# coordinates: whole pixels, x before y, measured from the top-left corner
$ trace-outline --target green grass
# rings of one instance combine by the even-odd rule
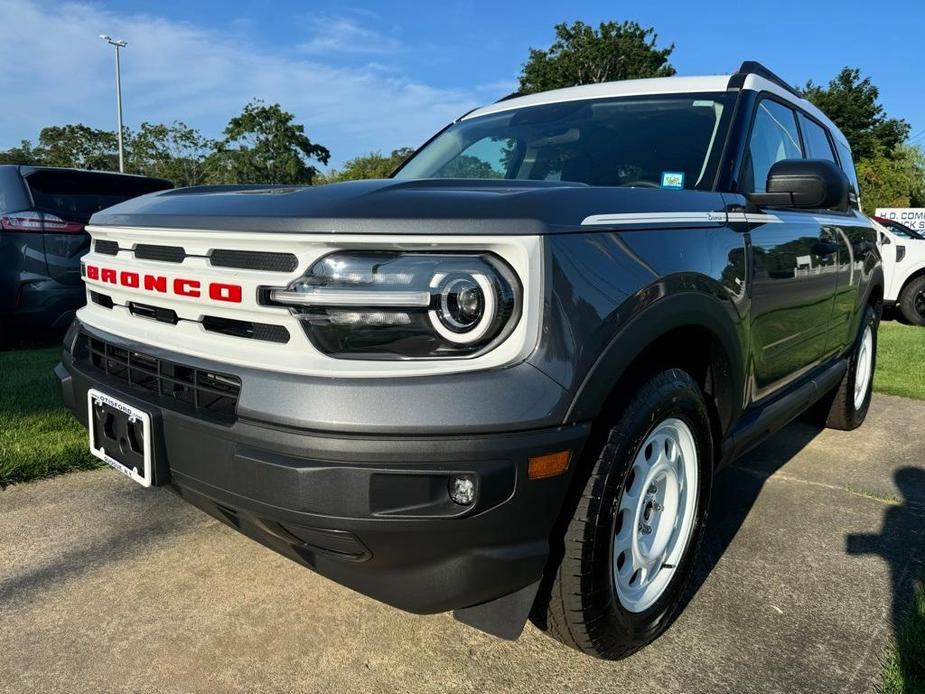
[[[86,432],[64,407],[58,382],[53,372],[54,366],[60,360],[61,347],[0,352],[0,489],[9,484],[42,478],[68,471],[98,467],[98,462],[89,453]]]
[[[925,585],[919,584],[917,591],[915,601],[894,646],[890,649],[884,659],[882,680],[880,689],[883,694],[925,694]]]
[[[874,382],[874,389],[879,392],[925,400],[925,328],[892,322],[885,322],[880,325],[878,334],[877,369]]]

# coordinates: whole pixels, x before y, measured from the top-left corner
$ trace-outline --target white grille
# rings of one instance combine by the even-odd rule
[[[542,301],[542,257],[540,236],[423,237],[413,236],[253,233],[89,226],[88,230],[94,240],[115,241],[125,250],[141,244],[184,247],[187,256],[181,263],[139,259],[123,250],[115,256],[93,252],[84,257],[85,265],[166,277],[169,288],[177,278],[199,281],[202,295],[196,298],[129,287],[84,277],[89,288],[110,296],[116,305],[111,310],[91,301],[77,315],[84,323],[124,338],[183,354],[247,367],[299,374],[347,377],[394,376],[436,374],[498,367],[526,359],[538,341]],[[384,361],[336,359],[322,354],[311,345],[300,324],[287,308],[258,304],[258,287],[284,287],[304,273],[317,259],[333,251],[344,249],[442,251],[491,251],[504,258],[517,273],[524,288],[523,317],[507,340],[486,354],[469,359]],[[287,273],[212,266],[207,258],[213,249],[293,253],[298,259],[297,269]],[[206,331],[200,322],[205,315],[286,327],[292,338],[283,344]],[[132,315],[126,306],[132,301],[175,311],[181,320],[174,325]],[[241,303],[211,300],[207,288],[212,283],[241,285]]]

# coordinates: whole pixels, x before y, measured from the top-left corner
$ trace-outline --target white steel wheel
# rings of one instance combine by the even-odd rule
[[[694,436],[688,425],[681,419],[669,418],[657,425],[643,442],[627,475],[615,518],[612,557],[613,584],[620,604],[629,612],[640,613],[652,606],[664,593],[689,544],[694,524],[699,490],[699,460]]]
[[[873,334],[871,326],[867,324],[864,333],[857,357],[856,371],[855,375],[853,399],[855,409],[860,410],[863,406],[873,373]]]

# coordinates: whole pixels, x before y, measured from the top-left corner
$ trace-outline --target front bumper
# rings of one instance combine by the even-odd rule
[[[576,464],[559,477],[537,480],[526,478],[529,457],[570,449],[576,462],[589,430],[586,424],[547,427],[523,431],[454,435],[432,433],[425,427],[416,434],[369,434],[313,431],[280,422],[240,416],[224,423],[174,408],[154,395],[102,372],[80,356],[77,327],[68,334],[62,363],[57,370],[66,403],[86,427],[86,391],[92,386],[151,413],[156,433],[154,448],[158,481],[171,483],[185,499],[248,536],[339,583],[401,609],[423,614],[471,607],[509,595],[540,580],[549,554],[549,537],[561,509]],[[478,496],[471,508],[457,505],[448,498],[448,480],[458,473],[475,477]],[[477,400],[456,403],[461,410],[481,406]],[[307,402],[316,395],[308,383],[301,393]]]

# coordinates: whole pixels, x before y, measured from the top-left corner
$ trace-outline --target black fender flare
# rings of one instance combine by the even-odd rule
[[[740,316],[729,298],[721,298],[711,291],[687,291],[666,295],[647,306],[644,301],[648,292],[642,291],[627,303],[637,302],[636,311],[630,306],[631,316],[597,358],[578,388],[566,416],[566,422],[585,421],[596,417],[617,384],[637,358],[641,356],[646,348],[672,331],[681,328],[700,328],[709,333],[723,349],[729,365],[729,378],[732,395],[731,421],[738,417],[742,407],[747,359],[740,330]],[[681,351],[685,345],[677,345]]]

